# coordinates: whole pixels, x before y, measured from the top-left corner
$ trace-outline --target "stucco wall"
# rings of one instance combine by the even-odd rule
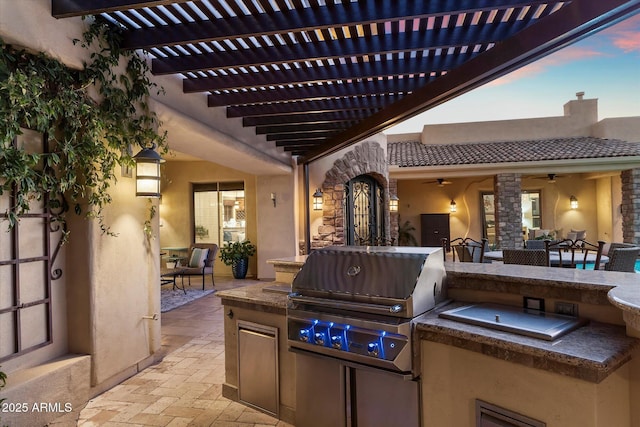
[[[423,144],[451,144],[475,142],[500,141],[516,141],[590,135],[592,126],[597,122],[597,99],[585,99],[581,100],[572,100],[564,105],[564,116],[525,119],[429,125],[424,126],[421,138]]]
[[[629,390],[629,364],[622,367],[599,384],[592,383],[519,365],[443,344],[422,341],[422,397],[424,425],[470,427],[475,426],[475,398],[547,423],[546,427],[590,427],[631,426],[632,405]]]
[[[296,232],[296,219],[298,215],[296,210],[297,200],[296,184],[293,179],[295,175],[278,175],[274,176],[260,176],[257,180],[257,204],[258,214],[256,219],[258,243],[258,279],[275,279],[275,271],[272,265],[265,262],[271,259],[289,257],[297,254],[299,236]],[[271,199],[272,192],[276,199],[275,206]]]

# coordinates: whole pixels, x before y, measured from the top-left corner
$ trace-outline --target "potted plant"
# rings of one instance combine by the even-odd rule
[[[248,240],[241,242],[229,242],[220,248],[220,257],[225,265],[231,266],[234,279],[244,279],[247,273],[249,257],[254,255],[256,251],[256,247]]]

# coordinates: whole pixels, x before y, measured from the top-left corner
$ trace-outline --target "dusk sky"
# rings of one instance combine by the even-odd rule
[[[432,124],[466,122],[557,116],[563,115],[563,105],[570,100],[576,99],[576,92],[585,92],[585,99],[598,99],[599,119],[614,117],[640,116],[640,13],[630,18],[569,46],[490,83],[478,88],[384,131],[389,134],[420,132],[425,124]]]

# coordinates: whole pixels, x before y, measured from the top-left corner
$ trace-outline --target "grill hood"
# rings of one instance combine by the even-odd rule
[[[362,246],[341,246],[313,250],[292,283],[292,292],[301,296],[393,306],[401,305],[403,309],[390,311],[401,317],[414,317],[432,308],[445,297],[443,286],[445,273],[441,248],[378,246],[374,247]],[[354,305],[349,308],[357,310],[358,306]]]

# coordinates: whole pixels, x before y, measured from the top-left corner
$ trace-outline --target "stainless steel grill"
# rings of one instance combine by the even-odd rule
[[[288,340],[290,348],[311,352],[414,376],[418,375],[413,360],[415,353],[412,343],[413,324],[416,317],[434,308],[444,297],[444,268],[441,248],[381,247],[331,247],[312,252],[293,282],[288,311]]]
[[[296,353],[296,424],[307,427],[344,426],[386,427],[393,425],[420,427],[419,347],[413,340],[413,326],[419,316],[432,309],[445,297],[443,256],[440,248],[378,247],[333,247],[313,251],[293,281],[287,313],[289,349]]]

